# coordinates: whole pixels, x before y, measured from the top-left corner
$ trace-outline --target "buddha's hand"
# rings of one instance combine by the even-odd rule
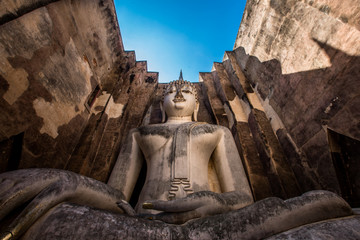
[[[143,208],[162,211],[163,212],[155,215],[149,215],[143,216],[150,219],[159,220],[169,223],[177,224],[181,224],[189,220],[193,219],[227,212],[233,210],[238,209],[251,204],[253,200],[249,196],[236,192],[216,193],[209,191],[202,191],[191,194],[187,197],[169,201],[155,200],[148,201],[143,204]]]

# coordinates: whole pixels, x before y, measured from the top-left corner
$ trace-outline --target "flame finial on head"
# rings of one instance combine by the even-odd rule
[[[182,70],[181,68],[180,73],[179,80],[183,80],[183,77]]]

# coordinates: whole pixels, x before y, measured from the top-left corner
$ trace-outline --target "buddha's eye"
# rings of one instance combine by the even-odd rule
[[[175,88],[171,88],[166,92],[169,94],[176,92],[176,89]]]
[[[182,90],[183,93],[192,93],[190,90],[186,89]]]

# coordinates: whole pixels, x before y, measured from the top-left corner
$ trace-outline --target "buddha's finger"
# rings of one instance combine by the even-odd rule
[[[187,197],[185,198],[177,199],[169,201],[157,200],[145,201],[147,202],[143,203],[143,208],[146,209],[152,209],[167,212],[184,212],[188,211],[193,210],[201,206],[202,206],[202,202],[198,199],[195,199]]]
[[[118,207],[122,210],[128,215],[131,216],[135,216],[136,214],[135,210],[133,209],[129,203],[124,200],[120,200],[122,201],[117,202]]]
[[[201,215],[197,210],[193,210],[191,211],[175,213],[171,213],[167,212],[154,215],[152,217],[153,220],[159,220],[167,223],[176,224],[181,224],[186,222],[192,219],[199,218],[201,217]]]
[[[215,203],[221,200],[218,194],[208,191],[201,191],[189,195],[186,197],[168,201],[156,200],[149,200],[143,203],[143,208],[148,209],[153,209],[168,212],[183,212],[193,210],[210,203]]]

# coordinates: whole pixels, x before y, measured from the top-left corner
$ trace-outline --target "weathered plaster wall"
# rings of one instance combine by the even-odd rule
[[[143,61],[136,62],[134,52],[126,52],[130,68],[122,75],[110,94],[108,93],[100,96],[94,106],[94,111],[89,120],[85,130],[82,134],[81,139],[78,143],[66,167],[66,169],[103,181],[106,181],[111,172],[113,166],[130,129],[140,126],[150,104],[157,86],[158,73],[150,72],[147,71],[147,63]]]
[[[327,128],[358,141],[360,140],[360,104],[360,41],[359,21],[360,17],[360,1],[319,1],[266,0],[258,1],[248,0],[234,48],[238,63],[253,88],[260,98],[264,109],[298,179],[304,179],[301,185],[307,188],[321,188],[330,190],[340,193],[340,188],[329,147]]]
[[[77,145],[93,147],[92,143],[96,138],[100,143],[113,119],[119,120],[126,113],[127,99],[120,99],[121,86],[125,86],[124,81],[129,81],[131,72],[142,72],[150,79],[144,79],[154,87],[157,81],[157,74],[147,73],[146,64],[141,66],[141,71],[137,65],[134,53],[124,52],[113,1],[109,0],[89,1],[8,1],[2,2],[0,14],[0,110],[0,146],[2,153],[0,171],[32,167],[72,168],[70,166],[87,162],[82,159],[80,163],[69,159]],[[83,134],[84,129],[93,133],[96,129],[97,133],[91,141],[85,142]],[[91,108],[89,99],[95,88],[98,93]],[[76,170],[89,176],[94,166],[89,164],[84,171]],[[135,76],[136,84],[145,87],[142,76]],[[104,164],[106,171],[111,166],[112,160],[103,159]],[[99,179],[106,180],[106,175],[102,175]],[[93,121],[93,130],[89,125]],[[115,154],[116,150],[112,150],[110,154]],[[98,121],[99,117],[106,120]],[[113,141],[117,141],[118,135]]]

